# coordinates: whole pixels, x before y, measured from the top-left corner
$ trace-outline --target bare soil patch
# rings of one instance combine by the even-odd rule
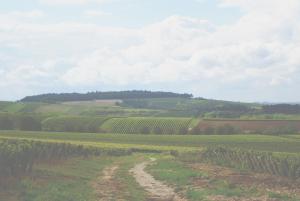
[[[101,176],[95,181],[92,183],[92,187],[94,188],[98,199],[96,200],[99,201],[125,201],[123,198],[119,197],[120,193],[122,190],[120,183],[115,179],[115,173],[118,169],[118,166],[112,166],[104,169]]]

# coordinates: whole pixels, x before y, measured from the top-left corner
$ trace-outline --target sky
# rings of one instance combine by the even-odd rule
[[[25,96],[46,93],[102,91],[140,89],[145,90],[183,92],[192,93],[197,97],[253,102],[300,102],[300,0],[132,0],[11,0],[2,2],[0,8],[0,100],[17,100]]]

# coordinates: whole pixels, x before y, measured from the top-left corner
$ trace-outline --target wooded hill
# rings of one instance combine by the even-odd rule
[[[45,94],[32,96],[27,96],[20,101],[25,102],[58,102],[79,101],[99,100],[118,99],[129,99],[152,98],[192,98],[192,95],[187,93],[183,94],[176,93],[170,92],[164,92],[158,91],[154,92],[150,91],[144,91],[135,90],[131,91],[120,91],[102,92],[98,91],[94,92],[82,93],[62,93],[58,94],[54,93]]]

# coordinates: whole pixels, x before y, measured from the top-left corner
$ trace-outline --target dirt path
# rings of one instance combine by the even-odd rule
[[[185,199],[181,198],[175,193],[174,189],[166,185],[159,181],[154,179],[154,177],[146,172],[145,169],[151,162],[155,161],[155,159],[151,159],[151,161],[147,162],[140,163],[130,170],[131,174],[132,173],[136,180],[139,184],[141,186],[147,191],[150,193],[150,198],[147,200],[156,201],[186,201]]]
[[[123,199],[118,197],[120,190],[120,183],[118,183],[118,181],[114,179],[115,173],[118,169],[118,166],[112,166],[104,169],[101,176],[93,183],[92,184],[93,188],[94,188],[98,199],[96,200],[99,201],[126,201]]]

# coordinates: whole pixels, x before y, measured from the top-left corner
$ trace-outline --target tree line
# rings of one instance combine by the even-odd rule
[[[57,102],[80,101],[103,100],[114,99],[121,99],[119,100],[128,99],[132,99],[155,98],[192,98],[192,94],[183,93],[185,94],[183,94],[170,92],[152,91],[133,90],[131,91],[118,91],[102,92],[100,91],[84,93],[52,93],[32,96],[28,96],[20,100],[23,102]]]
[[[268,114],[274,114],[278,113],[283,114],[300,114],[300,105],[298,104],[277,104],[275,105],[263,105],[262,108],[262,112]]]

